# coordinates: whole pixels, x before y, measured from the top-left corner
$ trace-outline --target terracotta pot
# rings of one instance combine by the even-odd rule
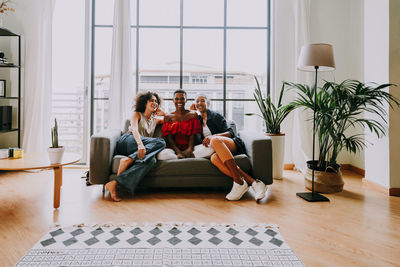
[[[319,171],[315,170],[314,173],[314,191],[321,193],[335,193],[343,191],[344,182],[340,168],[338,171],[334,172]],[[310,190],[312,190],[312,170],[308,168],[304,176],[305,180],[305,187]]]
[[[266,133],[266,135],[270,137],[272,142],[272,153],[273,173],[273,178],[276,179],[282,179],[283,177],[284,158],[285,144],[285,133],[280,132],[282,133],[278,134]]]

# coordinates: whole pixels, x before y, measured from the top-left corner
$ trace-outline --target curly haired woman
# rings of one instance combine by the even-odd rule
[[[236,136],[232,128],[228,126],[225,118],[217,112],[208,109],[209,103],[207,98],[204,94],[200,94],[196,97],[194,107],[200,114],[199,118],[203,129],[202,136],[202,142],[203,146],[212,148],[215,152],[211,157],[211,162],[222,172],[233,179],[233,186],[231,192],[225,198],[229,200],[239,200],[249,189],[249,185],[252,187],[257,201],[265,197],[267,186],[261,181],[252,177],[241,169],[236,163],[233,155],[245,153],[245,147],[243,142],[240,137]]]
[[[157,125],[163,123],[163,117],[158,117],[165,115],[163,111],[159,109],[160,99],[156,92],[146,92],[137,95],[135,110],[131,119],[130,132],[122,135],[117,143],[116,150],[116,154],[128,156],[125,158],[121,159],[115,180],[108,182],[105,187],[110,193],[112,200],[117,201],[121,200],[118,196],[119,191],[124,190],[133,195],[137,185],[142,179],[156,164],[156,155],[165,148],[165,141],[161,138],[153,138],[154,132]]]

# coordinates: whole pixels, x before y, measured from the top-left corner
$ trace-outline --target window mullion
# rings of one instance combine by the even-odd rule
[[[223,114],[226,118],[226,92],[227,88],[226,83],[226,58],[227,38],[227,0],[224,0],[224,28],[223,47]]]
[[[183,86],[183,0],[180,0],[180,87],[182,90]]]
[[[270,65],[271,67],[270,61],[271,63],[270,57],[271,43],[270,39],[271,33],[271,24],[270,7],[271,5],[270,0],[268,0],[267,5],[267,12],[268,16],[267,25],[268,28],[267,33],[267,42],[268,46],[267,53],[267,80],[266,84],[267,90],[267,95],[270,95],[270,82],[271,84],[270,77],[271,72],[270,69]]]
[[[141,0],[137,0],[136,5],[136,43],[136,81],[136,95],[139,91],[139,1]]]
[[[90,83],[90,136],[92,136],[94,131],[94,93],[95,79],[94,75],[95,75],[94,65],[95,45],[95,4],[96,0],[92,0],[91,18],[91,57],[90,62],[91,66]]]

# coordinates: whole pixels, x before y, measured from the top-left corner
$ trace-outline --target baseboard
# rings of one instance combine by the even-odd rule
[[[366,186],[378,191],[386,195],[398,197],[400,197],[400,188],[387,188],[375,182],[365,179],[364,178],[363,182]]]
[[[294,170],[295,164],[284,164],[284,170]]]
[[[357,167],[350,164],[341,164],[341,169],[344,170],[349,170],[353,172],[363,176],[364,179],[365,175],[365,170]]]
[[[351,166],[351,164],[341,164],[341,170],[350,170]]]
[[[357,167],[350,164],[341,164],[341,169],[344,170],[349,170],[353,172],[363,176],[364,179],[365,175],[365,170]],[[284,170],[294,170],[295,164],[291,164],[287,163],[289,164],[284,164]]]
[[[389,191],[389,196],[395,196],[400,197],[400,188],[390,188]]]

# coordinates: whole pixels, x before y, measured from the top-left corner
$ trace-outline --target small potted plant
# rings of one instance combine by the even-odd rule
[[[62,159],[63,154],[65,149],[63,146],[59,146],[58,141],[58,126],[56,118],[55,120],[54,127],[51,128],[52,146],[48,148],[48,152],[49,158],[50,163],[53,164],[60,163]]]
[[[293,103],[297,107],[301,107],[312,110],[316,107],[315,118],[316,135],[318,139],[318,160],[312,161],[307,161],[307,171],[305,175],[305,184],[306,188],[311,189],[311,174],[313,168],[315,173],[314,188],[316,192],[327,193],[333,193],[342,191],[344,183],[340,170],[340,166],[337,161],[337,157],[342,150],[346,150],[353,153],[356,153],[366,146],[364,136],[360,134],[353,134],[347,130],[357,126],[366,127],[373,133],[380,137],[386,134],[386,122],[385,118],[386,112],[382,106],[384,104],[389,104],[391,108],[400,105],[400,101],[385,91],[387,87],[392,86],[392,84],[373,85],[368,85],[356,80],[346,80],[340,83],[330,82],[326,81],[321,88],[317,88],[316,106],[314,103],[314,86],[310,86],[296,83],[285,83],[291,87],[297,89],[298,95]],[[379,117],[380,119],[369,118],[368,114]]]
[[[281,132],[281,128],[280,127],[282,122],[295,107],[295,106],[291,104],[287,105],[282,105],[282,101],[284,93],[285,87],[285,83],[283,83],[280,93],[278,103],[275,105],[272,100],[270,95],[264,97],[261,91],[259,83],[257,77],[255,77],[256,85],[255,90],[253,94],[256,102],[262,115],[251,113],[247,113],[244,115],[255,115],[260,117],[264,120],[266,128],[266,135],[270,137],[272,141],[273,165],[273,179],[282,179],[283,175],[284,147],[284,142],[285,133]]]

